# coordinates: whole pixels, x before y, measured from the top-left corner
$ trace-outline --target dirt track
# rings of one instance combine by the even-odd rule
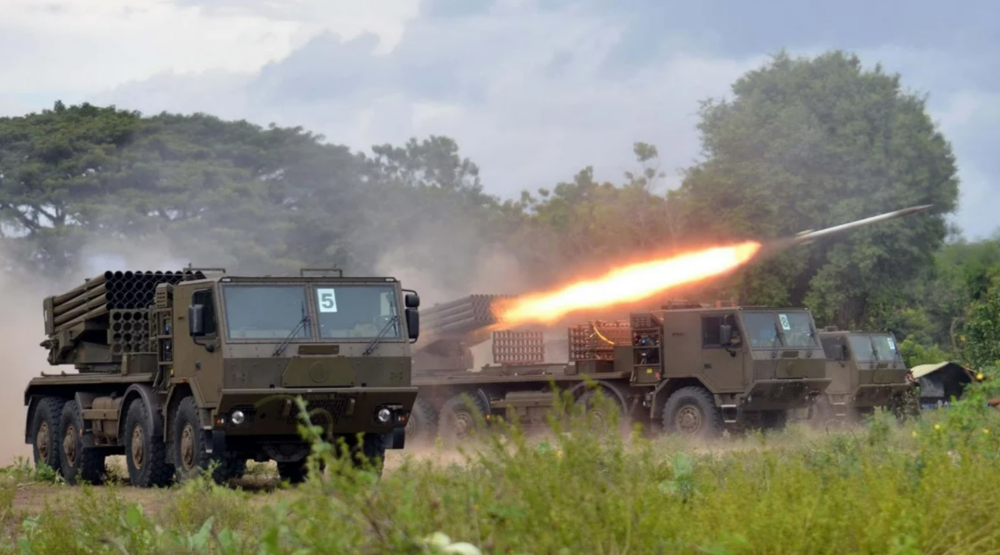
[[[15,516],[26,516],[40,514],[46,507],[55,508],[72,506],[74,501],[82,495],[82,489],[78,487],[40,483],[25,483],[17,486],[13,504]],[[168,497],[177,493],[168,489],[156,489],[134,488],[127,485],[127,474],[123,456],[108,458],[108,469],[112,477],[113,486],[122,500],[127,503],[140,503],[148,514],[157,512],[167,503]],[[273,502],[276,496],[286,495],[287,490],[282,490],[274,463],[260,464],[250,463],[247,476],[232,483],[232,487],[254,494],[251,499],[262,503]],[[421,460],[432,456],[436,462],[443,464],[462,461],[458,453],[441,453],[431,454],[427,451],[409,448],[402,453],[393,451],[387,452],[385,472],[390,473],[402,463],[405,456]],[[99,493],[109,488],[97,486],[95,490]]]

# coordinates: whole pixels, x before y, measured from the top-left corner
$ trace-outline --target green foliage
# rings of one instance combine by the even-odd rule
[[[907,367],[911,368],[918,365],[939,363],[952,360],[948,353],[936,345],[925,345],[917,342],[912,336],[908,336],[903,341],[899,343],[899,351]]]
[[[964,362],[974,369],[978,369],[1000,365],[1000,281],[994,276],[987,288],[979,294],[978,299],[967,308],[962,340],[962,353]]]
[[[921,98],[902,92],[898,76],[884,74],[879,67],[865,71],[856,57],[834,51],[811,59],[794,59],[782,52],[765,67],[748,73],[733,85],[733,101],[709,101],[703,104],[700,124],[707,159],[689,170],[681,190],[687,232],[723,240],[735,237],[776,238],[918,204],[933,204],[932,214],[879,224],[877,228],[860,229],[834,241],[784,255],[773,265],[785,275],[769,284],[766,291],[784,286],[789,302],[810,305],[820,322],[852,327],[881,324],[871,311],[878,303],[891,304],[893,294],[933,263],[933,255],[945,238],[944,215],[954,209],[959,188],[951,149],[932,123]],[[745,293],[748,302],[777,297],[750,287]]]
[[[466,447],[460,461],[451,463],[406,457],[380,479],[337,456],[332,446],[316,442],[311,463],[326,462],[328,470],[294,489],[254,495],[201,481],[166,492],[155,511],[124,500],[118,488],[81,488],[78,496],[23,519],[7,513],[8,534],[0,544],[0,553],[186,553],[219,554],[252,553],[732,553],[984,553],[1000,548],[997,524],[1000,491],[982,486],[999,480],[1000,412],[980,403],[991,391],[979,385],[950,409],[930,412],[918,422],[897,427],[889,414],[877,414],[866,428],[817,436],[796,424],[769,437],[765,446],[753,438],[693,444],[674,438],[655,440],[591,431],[592,420],[567,398],[551,418],[552,434],[530,442],[516,424],[504,422]],[[316,432],[305,422],[304,433]]]

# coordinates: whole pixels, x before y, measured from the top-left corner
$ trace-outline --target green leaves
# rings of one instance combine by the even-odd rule
[[[932,255],[943,243],[945,232],[943,215],[954,209],[958,188],[952,151],[934,127],[919,98],[901,92],[898,76],[863,69],[858,58],[836,51],[809,59],[794,59],[782,52],[763,68],[750,72],[735,83],[733,101],[711,101],[703,104],[701,127],[707,158],[688,173],[679,193],[685,212],[685,234],[710,236],[718,240],[734,237],[774,237],[834,225],[921,203],[934,203],[933,213],[887,222],[800,250],[800,264],[782,278],[786,295],[748,288],[746,303],[785,297],[792,304],[804,303],[813,308],[821,324],[834,323],[842,327],[879,324],[868,320],[870,307],[910,281],[933,263]]]

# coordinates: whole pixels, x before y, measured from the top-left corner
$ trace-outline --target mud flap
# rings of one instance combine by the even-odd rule
[[[211,440],[208,446],[207,445],[209,455],[212,460],[221,461],[225,451],[225,430],[212,430],[211,435]]]
[[[390,449],[404,449],[405,443],[405,428],[397,428],[385,436],[387,436],[385,442]]]

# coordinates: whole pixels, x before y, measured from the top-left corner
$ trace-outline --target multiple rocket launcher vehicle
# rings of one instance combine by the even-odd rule
[[[420,390],[408,428],[410,441],[428,440],[438,433],[448,440],[461,440],[473,425],[511,409],[522,422],[542,422],[555,399],[550,384],[567,391],[580,403],[589,408],[595,392],[586,382],[591,380],[625,421],[639,421],[668,432],[713,435],[726,429],[783,427],[790,413],[805,413],[826,422],[863,414],[883,405],[902,412],[907,391],[912,385],[892,334],[819,330],[806,309],[751,308],[719,303],[714,306],[683,302],[671,303],[658,310],[631,313],[627,320],[594,321],[569,327],[566,333],[567,359],[546,363],[545,330],[507,329],[490,307],[508,295],[474,295],[423,310],[424,331],[414,354],[413,382]],[[929,208],[926,204],[816,231],[809,231],[763,245],[757,258],[773,256],[795,246]],[[472,348],[492,339],[493,363],[473,372]]]

